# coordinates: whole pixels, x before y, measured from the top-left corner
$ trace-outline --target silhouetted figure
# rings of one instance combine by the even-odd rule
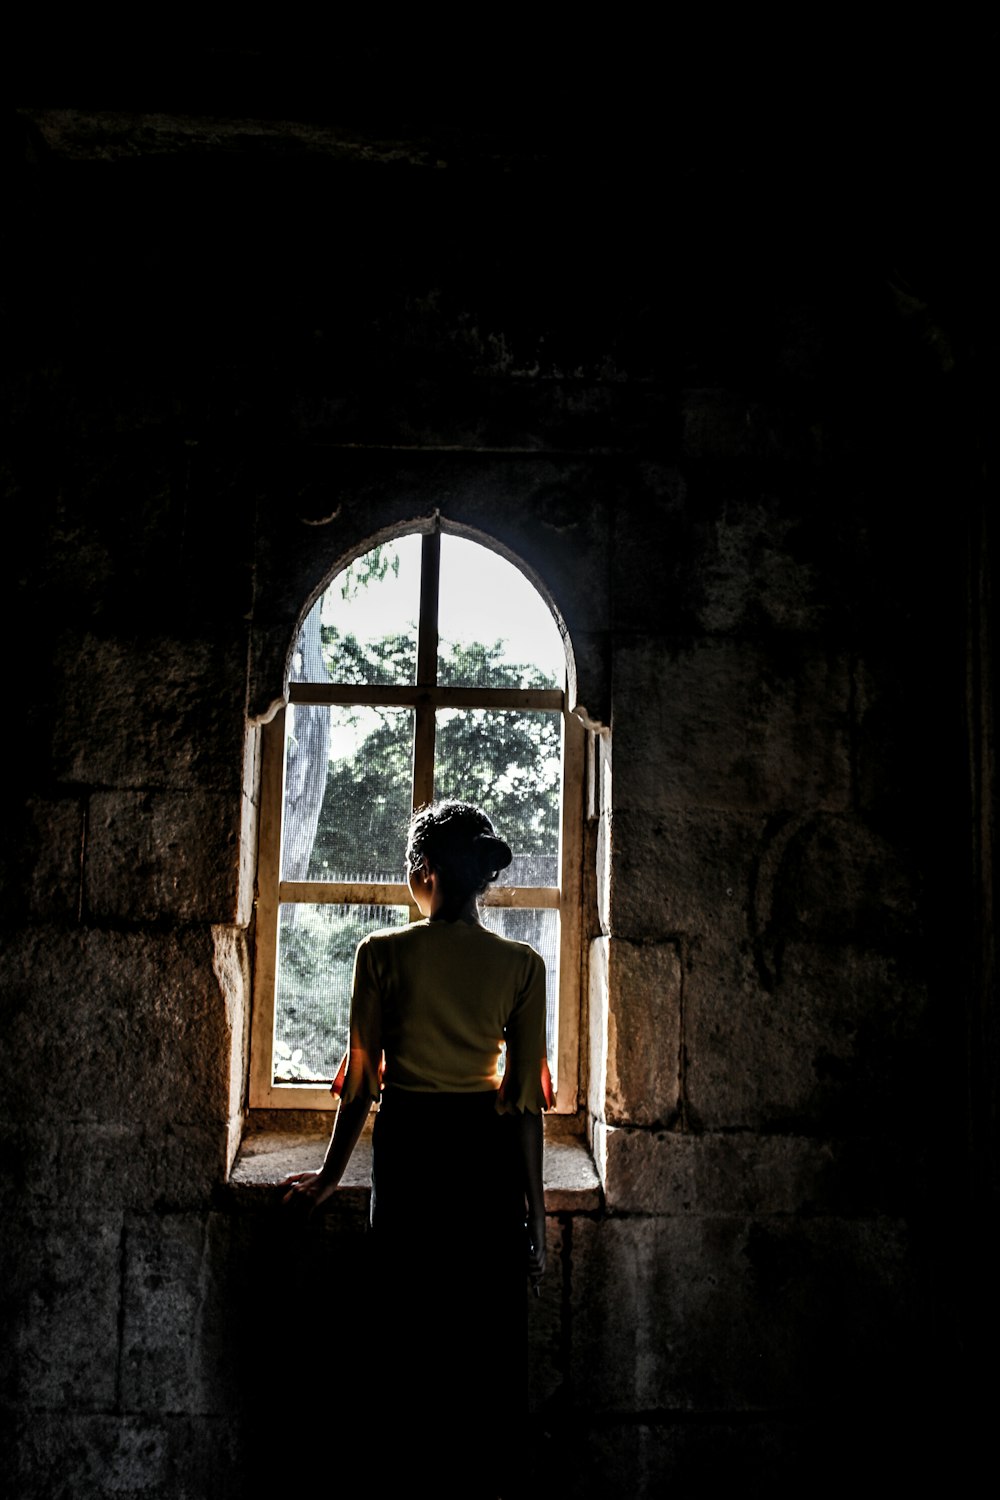
[[[367,1383],[371,1479],[392,1493],[413,1487],[464,1497],[520,1494],[526,1451],[526,1273],[535,1286],[546,1268],[541,1113],[553,1101],[545,1048],[545,967],[531,946],[503,938],[481,926],[477,899],[513,859],[485,813],[467,803],[449,800],[418,811],[411,822],[406,851],[410,891],[423,920],[365,937],[355,954],[349,1049],[335,1084],[342,1099],[322,1168],[286,1179],[284,1203],[303,1203],[311,1213],[329,1199],[340,1181],[374,1100],[379,1104],[373,1135],[371,1283],[353,1290],[369,1299],[366,1347],[339,1349],[339,1378]]]

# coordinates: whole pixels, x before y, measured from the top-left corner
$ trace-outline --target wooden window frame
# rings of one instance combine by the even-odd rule
[[[560,913],[558,1021],[557,1114],[576,1114],[580,1095],[580,1028],[582,957],[581,880],[585,730],[578,718],[567,711],[566,694],[562,689],[494,689],[437,685],[437,632],[440,532],[422,537],[416,685],[373,685],[290,682],[288,704],[397,707],[414,709],[412,804],[415,809],[433,800],[435,715],[442,708],[558,712],[562,722],[562,783],[558,885],[542,887],[493,886],[481,899],[483,906],[554,909]],[[283,706],[263,728],[262,746],[254,988],[249,1091],[250,1109],[333,1110],[338,1102],[327,1084],[302,1081],[273,1083],[273,1062],[278,924],[280,905],[291,902],[406,906],[411,921],[420,917],[405,882],[283,881],[280,877],[281,831],[284,800],[285,734],[286,711]]]

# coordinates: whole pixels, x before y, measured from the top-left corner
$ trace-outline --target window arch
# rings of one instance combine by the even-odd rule
[[[378,544],[338,574],[306,615],[293,652],[287,704],[265,728],[262,762],[261,819],[250,1103],[252,1108],[331,1108],[330,1082],[346,1044],[353,951],[365,932],[415,919],[403,866],[403,845],[410,812],[434,798],[456,795],[483,805],[514,850],[514,863],[485,898],[483,920],[506,935],[529,941],[544,954],[548,976],[548,1049],[560,1113],[575,1113],[578,1100],[578,1026],[580,971],[580,842],[584,730],[567,710],[565,646],[546,603],[515,565],[474,541],[437,530]]]

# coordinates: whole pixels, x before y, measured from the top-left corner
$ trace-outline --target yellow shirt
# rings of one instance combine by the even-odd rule
[[[482,1092],[496,1090],[501,1082],[499,1065],[504,1042],[503,1107],[538,1112],[548,1104],[541,1079],[545,1060],[545,963],[529,944],[508,940],[474,923],[426,920],[368,935],[357,947],[354,966],[349,1061],[341,1098],[346,1102],[365,1093],[378,1100],[381,1085],[422,1092]]]

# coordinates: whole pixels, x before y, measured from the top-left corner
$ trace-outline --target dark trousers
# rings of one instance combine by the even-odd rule
[[[413,1476],[415,1461],[442,1493],[498,1495],[506,1468],[516,1463],[526,1417],[526,1291],[523,1170],[511,1120],[496,1112],[494,1094],[427,1095],[385,1090],[373,1135],[372,1251],[372,1310],[382,1337],[376,1403],[384,1439],[385,1463]]]

